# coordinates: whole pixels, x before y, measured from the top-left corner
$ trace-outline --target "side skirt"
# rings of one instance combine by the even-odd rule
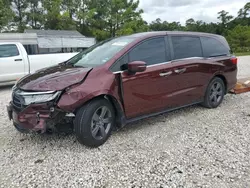
[[[144,119],[152,117],[163,114],[169,112],[177,110],[183,108],[191,106],[202,103],[204,101],[201,101],[197,102],[186,105],[174,108],[163,110],[163,111],[150,114],[140,116],[135,118],[129,119],[122,119],[122,125],[125,126],[127,124],[138,121]]]

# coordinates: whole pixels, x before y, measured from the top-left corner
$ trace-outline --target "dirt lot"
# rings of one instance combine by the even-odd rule
[[[250,93],[239,95],[227,95],[224,102],[219,108],[210,110],[197,106],[190,107],[167,114],[144,120],[130,125],[118,132],[114,132],[106,144],[97,149],[89,149],[79,144],[73,135],[66,136],[60,135],[37,135],[33,134],[25,135],[20,134],[13,128],[12,123],[8,121],[5,106],[10,99],[11,88],[0,88],[0,186],[5,188],[10,187],[134,187],[231,187],[250,187]],[[241,57],[239,61],[239,78],[250,76],[250,57]]]

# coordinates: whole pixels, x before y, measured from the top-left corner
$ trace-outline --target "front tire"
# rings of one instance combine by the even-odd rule
[[[77,112],[74,124],[76,136],[78,140],[80,143],[89,147],[98,147],[106,142],[110,135],[115,122],[115,113],[113,108],[111,104],[105,99],[97,99],[99,100],[94,100],[90,102],[84,106]]]
[[[225,92],[225,85],[222,79],[218,77],[215,77],[209,84],[207,88],[205,96],[204,101],[202,104],[204,107],[209,108],[217,108],[222,102],[224,98]]]
[[[23,128],[17,124],[15,123],[13,123],[14,126],[17,131],[24,134],[29,133],[29,130]]]

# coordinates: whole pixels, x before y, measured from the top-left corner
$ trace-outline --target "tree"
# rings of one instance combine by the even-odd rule
[[[66,28],[74,30],[77,28],[76,20],[75,20],[77,17],[77,12],[80,6],[80,4],[82,0],[62,0],[62,10],[64,13],[62,15],[62,19],[64,24],[63,28]]]
[[[218,13],[219,16],[217,18],[221,21],[219,25],[218,34],[222,34],[226,35],[227,33],[228,24],[233,18],[233,16],[229,15],[229,13],[224,10],[223,10],[219,12]]]
[[[10,7],[10,4],[8,0],[0,0],[0,31],[1,33],[3,29],[7,26],[8,26],[11,21],[13,21],[14,14]]]
[[[69,15],[69,17],[72,21],[73,19],[73,18],[75,15],[79,6],[79,2],[80,3],[82,2],[78,0],[63,0],[62,3],[62,10],[68,13]]]
[[[230,45],[234,51],[241,52],[250,51],[250,26],[244,26],[238,25],[232,30],[228,32],[228,34],[227,38],[230,44]]]
[[[44,22],[43,9],[41,5],[41,1],[37,0],[27,0],[28,2],[28,6],[29,12],[27,12],[27,21],[29,25],[32,29],[40,29],[44,27]]]
[[[224,10],[221,11],[217,13],[219,14],[218,19],[222,20],[221,21],[222,26],[225,28],[230,21],[231,19],[232,21],[233,16],[229,15],[229,13]]]
[[[201,20],[195,21],[195,20],[191,18],[186,21],[186,30],[189,31],[205,32],[210,33],[219,34],[219,25],[215,23],[206,23]]]
[[[15,24],[17,27],[17,31],[19,32],[23,32],[26,27],[27,23],[27,13],[28,1],[26,0],[12,0],[12,6],[14,10],[15,16],[14,18]]]
[[[166,30],[166,25],[169,23],[165,22],[163,24],[160,18],[157,18],[156,20],[152,22],[149,26],[150,30],[155,31],[162,31]]]
[[[62,0],[52,0],[54,1],[48,0],[44,0],[42,3],[42,5],[44,9],[45,13],[44,20],[45,26],[44,24],[45,29],[53,29],[58,30],[56,29],[61,29],[61,15],[60,10],[61,12],[60,5],[61,7]]]
[[[97,14],[95,6],[96,3],[94,1],[88,0],[76,0],[77,8],[75,13],[77,28],[79,32],[86,36],[92,36],[94,35],[92,29],[94,27],[93,22],[94,24],[94,16]],[[106,26],[104,25],[100,27],[100,30],[104,27]]]
[[[150,30],[155,31],[168,31],[181,30],[185,30],[185,27],[181,26],[182,25],[178,22],[175,22],[169,23],[166,21],[162,22],[160,18],[158,18],[149,25]]]
[[[140,15],[144,12],[142,10],[138,10],[139,1],[129,0],[130,1],[124,0],[94,0],[96,1],[91,1],[89,5],[89,9],[93,11],[92,17],[89,21],[90,26],[93,33],[97,38],[97,40],[103,40],[107,38],[112,37],[118,36],[123,33],[127,33],[136,32],[147,30],[147,28],[142,19]]]
[[[246,18],[247,15],[245,11],[241,8],[238,12],[238,18]]]
[[[186,29],[189,31],[197,31],[197,25],[194,19],[192,18],[191,18],[187,20],[186,23]]]
[[[245,19],[246,18],[249,16],[250,8],[250,2],[246,3],[246,5],[244,7],[243,14]]]
[[[44,16],[44,27],[45,29],[60,30],[72,30],[76,29],[75,24],[75,23],[70,16],[71,16],[69,11],[63,11],[62,7],[61,7],[63,0],[52,0],[54,1],[48,0],[43,0],[42,7],[43,5],[45,15]]]

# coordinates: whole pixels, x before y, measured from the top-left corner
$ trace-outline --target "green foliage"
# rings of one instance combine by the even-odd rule
[[[31,10],[27,11],[26,16],[27,14],[27,20],[29,27],[31,27],[33,29],[42,29],[43,27],[44,22],[44,18],[43,14],[44,12],[43,8],[39,5],[39,1],[35,0],[27,0],[29,9]]]
[[[243,52],[250,51],[250,26],[244,26],[238,25],[232,30],[228,32],[228,37],[227,35],[228,42],[229,42],[232,49],[237,52]]]
[[[142,31],[147,31],[147,24],[145,24],[140,15],[144,12],[141,10],[137,10],[140,1],[136,1],[130,0],[131,1],[123,0],[95,0],[90,3],[89,10],[91,10],[95,13],[89,17],[88,21],[92,31],[97,40],[103,40],[110,37],[113,37],[125,34],[129,34]]]
[[[182,25],[178,22],[174,22],[170,23],[166,21],[164,21],[162,22],[160,18],[158,18],[149,25],[150,30],[155,31],[167,31],[180,30],[178,31],[183,30],[185,30],[185,27],[181,26]]]
[[[213,23],[206,23],[200,20],[199,21],[195,21],[195,20],[191,18],[186,21],[186,30],[189,31],[204,32],[213,33],[220,34],[217,32],[219,32],[218,30],[219,28],[217,24]]]
[[[44,28],[47,29],[56,29],[54,30],[62,29],[61,20],[60,8],[62,1],[63,0],[52,0],[54,1],[48,0],[43,0],[43,7],[46,13],[44,17],[45,21],[44,19],[45,24]]]
[[[9,23],[13,21],[14,15],[13,11],[11,10],[9,1],[7,0],[0,0],[0,32],[6,27],[10,24]]]
[[[186,22],[185,27],[181,26],[178,22],[169,23],[165,21],[162,22],[159,18],[152,22],[149,26],[150,30],[156,31],[179,30],[202,32],[218,34],[223,35],[227,38],[230,45],[235,52],[243,52],[250,51],[250,1],[243,8],[239,10],[237,17],[233,19],[233,17],[227,12],[223,10],[218,13],[218,19],[221,21],[218,23],[206,23],[200,20],[196,21],[192,18],[188,19]]]
[[[250,56],[250,51],[245,51],[247,52],[237,52],[233,54],[238,57],[239,56]]]
[[[14,26],[18,27],[17,28],[18,33],[19,32],[23,32],[26,27],[27,23],[27,15],[28,1],[26,0],[14,0],[12,1],[13,9],[15,14],[14,21]]]
[[[10,26],[12,29],[16,27],[16,31],[21,32],[26,28],[41,29],[53,29],[57,30],[61,29],[68,30],[77,30],[86,36],[93,36],[99,41],[112,37],[123,35],[128,35],[133,33],[149,31],[171,31],[175,30],[184,31],[192,31],[213,33],[223,35],[227,38],[234,51],[250,51],[250,28],[250,2],[248,3],[238,11],[238,15],[235,19],[229,13],[224,10],[218,12],[219,23],[207,23],[201,20],[195,20],[191,18],[187,20],[185,26],[182,25],[178,22],[171,22],[163,21],[159,18],[148,24],[142,18],[143,10],[138,10],[139,0],[0,0],[0,31],[4,31],[5,26]]]

